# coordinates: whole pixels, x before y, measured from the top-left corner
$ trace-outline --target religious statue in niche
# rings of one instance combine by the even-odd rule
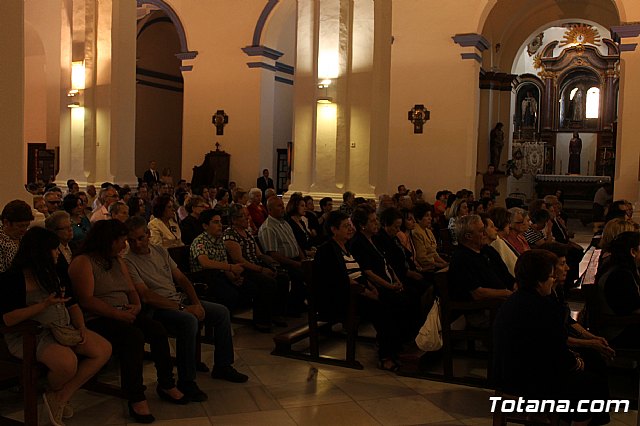
[[[580,137],[578,132],[573,132],[573,137],[569,143],[569,151],[568,174],[580,174],[580,158],[582,147],[582,141]]]
[[[496,169],[499,169],[501,153],[504,145],[504,140],[503,123],[499,122],[495,126],[490,133],[490,162]]]
[[[575,88],[577,89],[571,101],[572,117],[572,121],[582,121],[584,118],[584,105],[583,98],[584,100],[583,91],[579,88]]]
[[[527,91],[526,97],[522,100],[521,105],[522,128],[536,128],[538,104],[536,99],[531,91]]]

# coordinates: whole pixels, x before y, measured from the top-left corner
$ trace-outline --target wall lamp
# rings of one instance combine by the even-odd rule
[[[333,103],[333,98],[329,94],[329,88],[332,83],[332,79],[323,79],[318,83],[319,95],[317,99],[317,103],[322,104],[329,104]]]
[[[80,95],[85,88],[85,68],[84,61],[72,61],[71,76],[71,89],[67,93],[67,97],[74,97]],[[81,107],[80,103],[80,99],[72,102],[67,105],[70,108],[76,108]]]

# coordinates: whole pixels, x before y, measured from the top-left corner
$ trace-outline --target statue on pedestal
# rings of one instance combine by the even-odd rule
[[[504,145],[504,140],[503,123],[498,122],[495,126],[490,133],[490,163],[496,168],[494,169],[499,169],[501,153]]]
[[[573,138],[569,141],[569,151],[568,174],[580,174],[580,158],[582,147],[582,141],[580,137],[578,132],[573,132]]]

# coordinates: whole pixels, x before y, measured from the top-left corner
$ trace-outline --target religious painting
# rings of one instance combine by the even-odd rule
[[[540,112],[540,90],[534,83],[524,83],[517,88],[516,103],[516,110],[514,124],[516,128],[524,130],[534,130],[538,128]]]

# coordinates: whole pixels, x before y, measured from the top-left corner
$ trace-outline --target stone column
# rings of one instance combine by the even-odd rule
[[[112,0],[112,16],[111,39],[112,46],[110,95],[111,99],[110,118],[110,153],[111,173],[114,177],[114,181],[120,184],[128,184],[133,187],[137,186],[137,179],[135,175],[135,139],[136,83],[136,2]]]
[[[0,44],[0,96],[3,100],[0,104],[0,155],[3,165],[0,178],[0,209],[9,201],[16,199],[23,199],[31,204],[31,200],[23,186],[26,182],[25,147],[23,134],[24,128],[24,0],[1,0],[0,5],[0,26],[2,33]]]
[[[343,192],[349,190],[363,197],[374,197],[374,189],[370,182],[371,152],[372,105],[374,89],[374,0],[323,0],[317,2],[306,0],[298,2],[298,18],[294,144],[294,161],[292,183],[289,190],[309,193],[315,197],[331,196],[338,199]],[[327,87],[317,87],[324,80],[329,80]]]
[[[640,196],[640,145],[637,140],[640,130],[640,105],[637,101],[637,97],[640,92],[640,81],[637,77],[640,73],[640,52],[635,49],[640,39],[640,23],[612,28],[614,40],[624,39],[624,43],[620,45],[621,49],[620,62],[620,74],[618,116],[618,128],[616,146],[616,167],[614,181],[614,199],[626,199],[636,202]]]

